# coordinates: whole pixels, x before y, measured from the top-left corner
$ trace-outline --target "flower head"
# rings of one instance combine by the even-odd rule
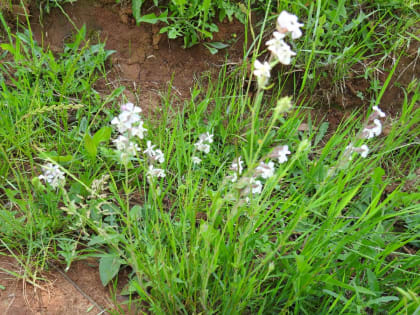
[[[129,145],[130,142],[128,138],[122,135],[119,135],[117,139],[113,140],[113,142],[116,146],[117,150],[122,151],[126,150],[126,149]]]
[[[375,113],[377,117],[378,116],[382,118],[386,117],[386,114],[377,106],[373,106],[372,108],[374,112],[374,115]]]
[[[149,165],[148,174],[151,177],[157,177],[157,178],[161,177],[162,178],[166,176],[165,171],[162,169],[156,168],[155,169],[153,165]]]
[[[230,170],[234,171],[237,174],[242,174],[243,168],[243,162],[241,157],[239,157],[234,159],[230,167]]]
[[[127,123],[126,121],[122,120],[118,117],[114,117],[111,122],[112,125],[116,125],[117,128],[120,133],[124,133],[125,132],[129,129],[131,128],[131,123]]]
[[[137,106],[134,106],[134,104],[130,102],[127,103],[122,105],[121,106],[121,110],[124,112],[134,114],[138,114],[142,112],[141,108]]]
[[[285,146],[279,146],[275,147],[269,156],[271,158],[273,158],[278,159],[278,163],[282,164],[288,160],[287,155],[291,153],[289,150],[288,145],[283,145]]]
[[[117,129],[121,133],[128,131],[131,133],[135,133],[140,131],[138,129],[132,130],[130,129],[134,128],[138,128],[138,126],[133,128],[133,124],[140,122],[140,128],[143,128],[141,118],[138,114],[142,111],[140,107],[135,106],[131,103],[127,103],[121,106],[121,113],[111,121],[111,124],[116,125]],[[140,136],[143,133],[139,133]]]
[[[192,159],[193,164],[197,164],[197,165],[201,163],[202,160],[199,158],[195,156],[193,156]]]
[[[277,28],[280,33],[284,34],[288,32],[290,32],[293,39],[296,39],[302,36],[302,31],[299,29],[304,25],[300,23],[298,23],[298,17],[295,15],[291,14],[286,11],[282,11],[278,17],[277,20]]]
[[[369,152],[369,149],[367,145],[363,145],[359,148],[355,148],[356,151],[360,153],[361,157],[366,158]]]
[[[208,154],[210,150],[210,145],[206,143],[205,143],[201,140],[198,141],[198,142],[194,144],[194,145],[198,151],[205,152],[203,153]]]
[[[152,158],[154,155],[155,157],[155,151],[154,149],[155,145],[153,145],[152,146],[151,141],[148,140],[147,143],[147,147],[143,152],[143,153],[148,155],[148,156]]]
[[[254,74],[257,78],[258,86],[261,87],[265,87],[267,84],[270,77],[271,65],[267,62],[262,63],[258,60],[255,60],[254,65]]]
[[[257,180],[254,178],[247,178],[248,182],[248,186],[243,189],[242,194],[243,195],[247,195],[251,192],[253,194],[260,194],[262,191],[263,186],[261,182],[262,181]]]
[[[59,166],[51,163],[49,163],[41,167],[43,172],[43,174],[38,176],[39,179],[44,181],[49,184],[54,188],[64,185],[65,181],[64,172],[62,172],[59,168]]]
[[[199,140],[203,142],[206,142],[210,144],[213,143],[213,139],[214,135],[209,133],[210,132],[205,132],[207,133],[204,133],[199,136]]]
[[[159,163],[163,163],[165,159],[164,160],[164,155],[162,151],[159,149],[155,150],[154,153],[153,160],[155,160],[159,162]]]
[[[289,65],[291,62],[291,57],[296,55],[296,53],[291,50],[290,46],[286,43],[284,42],[282,34],[278,32],[274,32],[273,35],[275,37],[265,43],[268,47],[268,48],[272,53],[279,61],[281,63],[285,65]]]
[[[275,171],[274,164],[271,160],[270,162],[266,163],[262,162],[256,167],[256,171],[258,175],[265,179],[267,179],[273,176]]]
[[[374,138],[372,137],[379,136],[382,132],[382,125],[379,119],[374,119],[373,124],[374,125],[369,125],[365,128],[364,128],[362,132],[362,136],[367,139]]]
[[[136,135],[139,139],[143,139],[144,137],[144,133],[147,132],[147,129],[143,127],[144,122],[143,121],[139,121],[141,122],[136,126],[132,126],[132,127],[128,129],[130,137],[135,137]]]
[[[369,149],[367,145],[363,145],[360,147],[355,147],[351,144],[346,147],[345,151],[349,153],[344,153],[348,155],[349,155],[349,160],[352,160],[352,158],[351,154],[354,152],[358,152],[361,156],[361,157],[366,158],[369,152]]]

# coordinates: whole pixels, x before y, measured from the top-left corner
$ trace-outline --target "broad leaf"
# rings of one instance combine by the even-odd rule
[[[84,138],[84,145],[86,150],[91,158],[95,158],[97,153],[97,146],[94,141],[92,137],[88,134],[86,134]]]
[[[105,286],[116,276],[119,271],[121,263],[119,256],[115,254],[110,254],[106,256],[105,256],[100,259],[99,268],[100,278],[103,285],[104,286]]]

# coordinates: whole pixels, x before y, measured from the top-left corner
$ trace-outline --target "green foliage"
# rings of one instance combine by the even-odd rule
[[[168,25],[161,28],[161,33],[167,33],[170,39],[182,37],[184,41],[184,47],[190,47],[204,40],[213,38],[212,33],[219,31],[214,21],[216,17],[220,22],[226,18],[231,21],[234,17],[244,23],[246,19],[245,13],[243,9],[243,4],[231,1],[219,0],[208,0],[204,1],[194,0],[190,1],[180,0],[172,0],[167,3],[154,0],[154,4],[162,7],[163,11],[158,17],[153,13],[145,15],[141,15],[141,8],[144,2],[143,0],[133,0],[132,5],[133,15],[138,23],[145,22],[154,24],[160,21]]]
[[[415,1],[398,0],[394,1],[359,1],[345,0],[311,1],[301,0],[297,1],[272,1],[271,10],[274,18],[282,10],[290,11],[300,17],[305,24],[304,31],[304,40],[297,43],[295,49],[298,53],[296,65],[301,71],[297,72],[294,79],[303,83],[296,88],[296,93],[300,93],[306,89],[311,93],[316,92],[318,88],[330,88],[330,84],[335,90],[329,92],[342,93],[340,88],[347,79],[357,78],[366,79],[373,83],[377,78],[378,71],[385,71],[388,62],[392,63],[408,43],[415,41],[415,25],[420,17]],[[360,97],[374,98],[378,95],[372,89],[372,93],[365,93]]]

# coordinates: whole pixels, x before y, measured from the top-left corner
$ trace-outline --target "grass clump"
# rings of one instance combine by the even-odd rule
[[[130,276],[124,293],[144,311],[155,313],[322,313],[414,313],[419,307],[419,219],[418,190],[405,190],[417,169],[420,110],[417,105],[420,86],[414,86],[402,105],[401,116],[393,120],[380,110],[377,99],[366,119],[358,112],[332,132],[328,130],[328,123],[313,127],[310,115],[276,90],[268,97],[272,66],[291,63],[294,51],[284,45],[296,45],[288,36],[297,38],[283,20],[277,24],[278,33],[269,45],[272,56],[266,62],[254,62],[258,88],[254,96],[244,92],[242,73],[246,68],[229,73],[226,68],[204,88],[198,84],[193,88],[191,99],[180,109],[173,108],[171,96],[163,97],[163,113],[158,117],[143,117],[139,106],[121,100],[122,87],[103,99],[92,87],[98,75],[103,74],[104,61],[109,54],[102,45],[82,47],[83,31],[61,56],[55,56],[39,48],[29,34],[18,34],[1,47],[7,51],[0,69],[3,76],[0,99],[1,139],[0,197],[1,241],[3,249],[16,257],[25,268],[24,280],[37,281],[37,270],[48,266],[50,261],[60,261],[69,269],[73,261],[90,256],[99,257],[99,272],[104,286],[117,281],[119,270],[126,269]],[[384,120],[391,124],[386,136],[381,133]],[[400,177],[398,185],[387,191],[395,177]],[[299,128],[305,120],[309,128]],[[392,173],[388,165],[401,171]]]

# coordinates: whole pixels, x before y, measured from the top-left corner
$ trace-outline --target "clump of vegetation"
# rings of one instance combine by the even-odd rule
[[[279,313],[283,312],[332,314],[339,313],[413,313],[420,308],[419,255],[419,190],[406,191],[404,184],[415,176],[420,155],[415,149],[420,133],[419,84],[412,84],[402,105],[400,117],[391,118],[380,107],[381,97],[389,79],[372,102],[367,116],[356,112],[336,130],[328,130],[328,122],[315,126],[308,112],[303,113],[304,104],[296,104],[274,87],[273,66],[293,67],[303,52],[298,42],[308,40],[303,23],[294,15],[282,10],[275,23],[276,29],[264,43],[271,56],[259,55],[264,31],[255,38],[252,61],[233,71],[222,69],[217,80],[193,87],[191,97],[180,110],[173,107],[170,95],[162,100],[164,109],[159,117],[142,117],[140,104],[128,103],[122,95],[123,86],[102,97],[94,88],[95,79],[105,75],[104,62],[111,53],[102,44],[83,46],[84,28],[58,56],[42,50],[33,39],[30,32],[13,34],[7,29],[8,41],[2,43],[0,101],[0,179],[0,238],[2,248],[24,265],[26,282],[37,282],[37,270],[54,261],[62,262],[68,269],[75,260],[91,256],[100,258],[99,272],[103,285],[114,283],[121,268],[129,272],[129,282],[123,293],[131,296],[130,300],[152,313]],[[243,75],[250,65],[258,89],[252,96],[249,92],[251,81],[244,87]],[[388,165],[400,172],[399,185],[387,190],[395,181]],[[384,122],[390,126],[385,136],[382,129]],[[305,120],[308,128],[299,128]]]

